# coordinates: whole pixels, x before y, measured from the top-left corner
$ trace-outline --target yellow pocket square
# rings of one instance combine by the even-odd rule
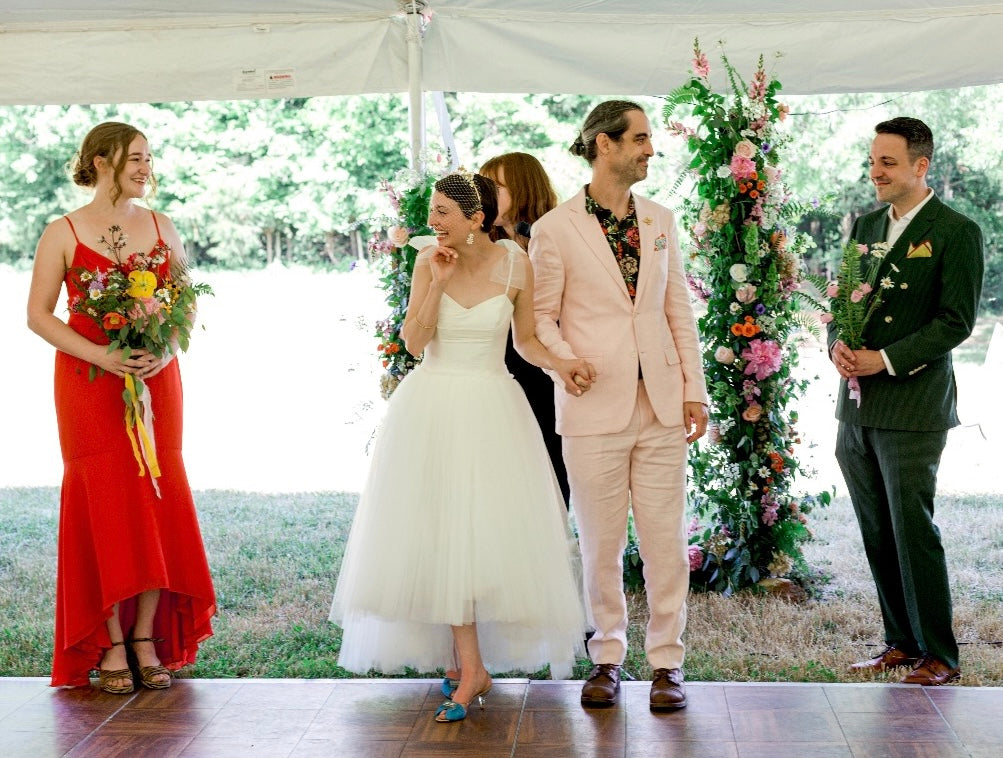
[[[932,248],[929,240],[926,240],[917,245],[910,243],[906,258],[923,258],[932,256]]]

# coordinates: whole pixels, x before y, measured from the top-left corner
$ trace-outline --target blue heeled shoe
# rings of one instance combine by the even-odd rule
[[[466,718],[470,703],[465,704],[450,700],[445,700],[437,709],[435,715],[435,721],[439,723],[446,723],[460,721]],[[486,688],[474,696],[471,701],[476,699],[480,710],[484,709],[485,696],[491,688],[491,683]]]
[[[440,690],[444,697],[451,700],[453,694],[460,684],[459,680],[447,677],[442,680]]]

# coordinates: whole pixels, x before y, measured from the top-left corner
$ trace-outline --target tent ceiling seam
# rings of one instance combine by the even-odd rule
[[[160,31],[186,29],[201,30],[245,27],[251,29],[262,26],[305,26],[321,24],[366,23],[385,20],[403,22],[405,18],[397,12],[390,14],[362,13],[346,15],[308,14],[290,14],[234,16],[221,16],[149,17],[120,22],[79,20],[46,22],[0,23],[0,33],[76,33],[141,31]]]
[[[869,20],[926,21],[1003,14],[1003,4],[995,4],[917,9],[810,11],[783,13],[758,12],[754,13],[654,14],[632,14],[620,20],[612,13],[577,13],[571,14],[560,12],[457,8],[435,9],[435,18],[450,18],[495,21],[500,20],[562,22],[578,24],[655,24],[674,23],[678,24],[735,25],[785,23],[865,21]]]

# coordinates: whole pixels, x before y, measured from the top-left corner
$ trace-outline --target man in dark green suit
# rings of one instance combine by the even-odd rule
[[[870,177],[879,200],[889,205],[857,219],[850,237],[863,245],[885,242],[892,246],[878,267],[877,282],[885,278],[884,301],[863,330],[865,349],[850,350],[829,325],[829,355],[842,377],[836,411],[839,422],[836,453],[861,530],[865,550],[877,589],[887,648],[874,658],[852,665],[853,670],[880,670],[901,666],[912,669],[901,681],[926,685],[941,685],[959,677],[958,647],[953,633],[950,590],[940,533],[933,520],[937,470],[949,429],[957,425],[956,385],[950,351],[972,333],[981,291],[984,262],[981,230],[973,221],[940,202],[925,181],[933,154],[933,136],[927,125],[915,118],[900,117],[878,124],[870,153]],[[847,383],[854,376],[860,384],[860,399],[849,397]]]

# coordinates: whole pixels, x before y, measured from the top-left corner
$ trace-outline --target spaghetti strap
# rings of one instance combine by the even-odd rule
[[[151,212],[155,226],[158,237],[157,238],[158,243],[163,241],[159,227],[156,217],[156,212],[151,209]]]
[[[81,244],[76,232],[75,228],[68,216],[69,215],[64,215],[64,219],[66,220],[69,225],[74,236],[75,240],[78,244]]]

